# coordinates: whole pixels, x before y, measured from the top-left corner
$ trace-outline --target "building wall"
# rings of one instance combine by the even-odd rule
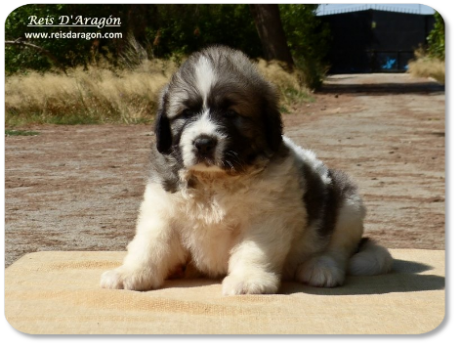
[[[334,15],[322,16],[322,20],[329,24],[333,37],[331,52],[329,58],[331,65],[331,73],[355,73],[378,72],[406,72],[409,60],[414,58],[414,50],[421,44],[425,44],[428,35],[434,24],[434,15],[422,15],[372,10],[367,11],[351,12]]]

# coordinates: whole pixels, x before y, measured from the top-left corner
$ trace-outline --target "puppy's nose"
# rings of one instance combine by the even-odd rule
[[[205,135],[201,135],[194,140],[193,144],[200,154],[204,155],[208,155],[213,151],[217,144],[217,139],[213,137]]]

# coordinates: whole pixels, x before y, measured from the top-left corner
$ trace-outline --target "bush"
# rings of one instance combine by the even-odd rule
[[[177,67],[173,62],[155,60],[145,61],[133,70],[125,69],[114,70],[100,67],[90,67],[86,69],[79,67],[69,70],[67,74],[48,72],[44,73],[34,72],[13,75],[6,78],[5,92],[6,125],[13,126],[28,123],[55,123],[59,124],[112,122],[117,123],[128,123],[151,122],[156,110],[157,96],[161,88],[168,80]]]
[[[240,49],[253,58],[260,57],[262,53],[262,48],[247,5],[94,5],[74,4],[54,5],[50,4],[42,5],[33,5],[21,6],[8,16],[5,23],[6,39],[13,41],[19,38],[24,38],[24,32],[50,33],[59,31],[66,32],[66,28],[50,28],[32,29],[27,27],[29,16],[57,19],[61,15],[77,14],[86,17],[105,17],[110,14],[121,19],[122,26],[118,28],[68,28],[74,32],[122,32],[123,39],[86,40],[82,39],[33,39],[33,43],[49,51],[65,68],[86,67],[101,61],[108,62],[115,67],[125,64],[128,52],[132,46],[129,38],[133,37],[143,49],[149,59],[158,58],[166,59],[187,55],[206,46],[218,43]],[[7,45],[5,55],[6,68],[7,74],[30,69],[40,71],[49,71],[53,66],[47,58],[37,51],[29,48]]]
[[[158,95],[162,88],[169,80],[178,67],[178,63],[172,60],[149,59],[140,59],[137,64],[128,68],[114,68],[109,65],[105,67],[99,66],[90,66],[86,69],[80,67],[68,69],[67,74],[62,73],[48,72],[42,73],[34,71],[7,76],[5,82],[5,95],[6,125],[10,127],[33,123],[73,124],[96,123],[152,123],[156,113]],[[280,93],[282,106],[285,110],[290,106],[309,97],[308,90],[300,84],[297,75],[286,72],[279,63],[260,60],[256,63],[262,75],[277,86]]]
[[[409,62],[408,72],[414,76],[423,77],[429,78],[430,77],[443,84],[445,83],[445,62],[439,58],[431,56],[423,49],[419,48],[415,53],[416,59]]]
[[[11,13],[6,20],[5,24],[7,40],[13,41],[24,36],[26,32],[48,33],[60,31],[65,32],[66,28],[44,28],[32,30],[27,27],[29,16],[57,19],[60,15],[76,14],[86,17],[119,17],[122,24],[120,28],[69,28],[67,30],[89,32],[121,32],[124,39],[102,39],[98,40],[70,39],[34,39],[32,43],[49,51],[64,68],[71,69],[81,66],[85,69],[107,63],[116,68],[132,68],[143,60],[156,58],[179,61],[185,56],[206,46],[214,44],[223,44],[243,51],[250,57],[255,59],[263,56],[262,46],[248,5],[243,4],[231,5],[227,4],[213,5],[194,4],[190,5],[169,4],[165,5],[104,5],[69,4],[53,5],[31,4],[20,7]],[[325,60],[329,34],[320,24],[313,12],[318,5],[279,5],[284,29],[286,33],[288,44],[296,64],[302,73],[302,82],[313,88],[320,84],[325,71]],[[53,70],[53,64],[41,53],[34,49],[8,45],[5,50],[5,63],[7,75],[26,70],[45,71]]]
[[[33,29],[27,27],[29,16],[37,16],[37,18],[54,18],[56,22],[60,15],[78,14],[83,16],[104,17],[109,13],[114,17],[123,15],[126,11],[126,5],[120,5],[116,7],[109,5],[66,5],[44,4],[34,4],[21,6],[10,13],[5,22],[5,34],[6,40],[16,41],[19,37],[26,41],[24,34],[28,32],[47,33],[66,31],[66,28],[61,28],[57,27],[53,28]],[[47,50],[59,61],[62,66],[66,67],[86,66],[91,60],[97,48],[107,47],[108,49],[101,52],[115,52],[115,44],[114,40],[109,40],[102,42],[100,46],[96,46],[95,40],[73,39],[55,39],[38,38],[31,40],[34,44]],[[5,66],[7,74],[26,70],[47,71],[53,68],[53,64],[42,54],[36,50],[19,46],[6,45],[5,50]],[[74,32],[101,32],[96,28],[68,28]],[[118,31],[115,29],[105,29],[104,32],[114,31]]]
[[[322,83],[328,69],[326,58],[328,54],[331,43],[331,33],[329,27],[323,23],[316,17],[314,12],[319,5],[279,4],[284,29],[287,37],[288,44],[297,68],[302,72],[302,81],[308,86],[313,89],[318,88]]]
[[[445,58],[445,29],[444,20],[438,12],[435,12],[434,16],[435,18],[435,22],[434,27],[427,38],[428,44],[428,54],[432,57],[442,60],[446,59]]]
[[[434,27],[427,38],[428,46],[427,48],[419,47],[415,52],[416,59],[410,62],[408,72],[415,76],[424,77],[431,77],[443,84],[445,83],[445,32],[444,21],[439,13],[435,12],[435,22]]]
[[[219,5],[157,5],[157,18],[149,32],[149,37],[154,43],[153,51],[156,57],[168,58],[174,55],[188,55],[206,46],[217,44],[226,45],[243,51],[253,59],[262,56],[262,47],[248,5],[233,5],[221,4]]]

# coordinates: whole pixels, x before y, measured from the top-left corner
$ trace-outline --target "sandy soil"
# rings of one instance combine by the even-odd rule
[[[425,79],[414,79],[407,75],[338,75],[330,77],[322,90],[315,94],[315,102],[299,105],[284,116],[285,133],[301,145],[313,149],[328,166],[344,170],[357,181],[367,206],[366,235],[373,237],[389,247],[444,249],[445,211],[445,99],[443,88]],[[143,192],[150,143],[153,139],[150,126],[99,126],[34,126],[28,128],[39,131],[41,135],[6,137],[5,142],[5,191],[6,267],[26,253],[43,250],[123,250],[133,235],[137,211]]]

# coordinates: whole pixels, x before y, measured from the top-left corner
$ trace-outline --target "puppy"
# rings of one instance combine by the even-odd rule
[[[151,153],[152,168],[140,209],[135,238],[128,245],[128,253],[121,267],[103,274],[100,285],[104,288],[139,290],[147,290],[161,287],[165,279],[179,267],[186,264],[200,273],[212,277],[224,277],[222,289],[224,295],[277,293],[281,280],[293,280],[319,287],[333,287],[343,284],[347,273],[358,275],[372,275],[389,272],[392,258],[386,249],[362,237],[365,209],[356,187],[343,172],[329,169],[310,151],[298,146],[282,134],[282,123],[275,88],[260,76],[255,67],[242,52],[223,47],[212,47],[194,54],[181,66],[161,93],[155,127],[156,140]]]

